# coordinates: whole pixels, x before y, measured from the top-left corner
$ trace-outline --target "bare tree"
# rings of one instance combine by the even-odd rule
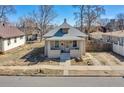
[[[74,11],[75,18],[77,21],[76,20],[76,25],[79,24],[80,25],[80,29],[82,33],[83,32],[83,28],[84,16],[84,5],[77,5],[73,7],[78,8],[79,11],[75,12]]]
[[[104,26],[104,27],[111,21],[107,18],[102,18],[104,19],[100,19],[99,22],[100,26]]]
[[[105,12],[104,8],[103,7],[103,6],[94,5],[90,6],[92,5],[89,5],[85,6],[85,14],[84,12],[85,17],[85,21],[87,25],[87,31],[88,35],[89,35],[91,28],[92,24],[97,21],[98,17],[99,19],[102,13],[103,15]]]
[[[102,13],[103,15],[105,12],[104,7],[103,6],[93,5],[83,5],[85,6],[80,6],[80,8],[78,10],[77,14],[81,16],[76,16],[77,19],[81,19],[79,21],[83,24],[85,24],[87,28],[87,31],[88,35],[91,29],[92,24],[97,21],[98,17],[99,19]]]
[[[117,24],[116,24],[118,28],[118,30],[124,30],[124,13],[121,13],[117,14],[116,18],[117,16]]]
[[[16,12],[15,7],[10,5],[1,5],[0,8],[0,22],[6,22],[8,19],[7,15],[8,17],[8,15],[13,14]]]
[[[34,32],[37,31],[36,26],[37,25],[34,19],[31,19],[33,18],[29,15],[25,16],[23,16],[21,17],[16,25],[19,29],[25,33],[27,39],[28,35],[33,35]]]
[[[38,28],[40,32],[41,36],[40,34],[41,37],[41,41],[42,40],[42,36],[46,33],[47,29],[47,27],[53,19],[57,16],[53,9],[53,6],[51,5],[40,5],[42,6],[38,6],[39,10],[38,12],[34,11],[32,13],[33,17],[37,23],[38,24]]]

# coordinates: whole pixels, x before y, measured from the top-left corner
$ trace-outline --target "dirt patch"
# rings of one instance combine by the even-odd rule
[[[99,61],[100,61],[101,64],[104,65],[116,66],[120,65],[124,65],[123,63],[124,61],[123,62],[122,59],[124,60],[124,58],[121,57],[121,59],[118,58],[120,57],[116,57],[118,56],[111,52],[90,52],[90,54],[94,57]]]
[[[94,64],[92,60],[93,59],[91,59],[86,55],[84,56],[83,56],[80,58],[75,58],[71,60],[71,65],[76,65],[89,66],[93,66]]]

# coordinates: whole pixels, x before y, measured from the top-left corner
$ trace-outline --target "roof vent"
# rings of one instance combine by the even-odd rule
[[[64,20],[64,23],[66,23],[66,17]]]

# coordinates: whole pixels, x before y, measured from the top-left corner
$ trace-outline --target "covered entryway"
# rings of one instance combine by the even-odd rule
[[[70,53],[70,49],[71,45],[70,41],[60,41],[60,47],[61,53]]]

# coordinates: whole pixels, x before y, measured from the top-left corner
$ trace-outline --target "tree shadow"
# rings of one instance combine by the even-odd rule
[[[44,56],[44,47],[39,47],[41,48],[35,48],[31,50],[33,51],[31,51],[22,57],[21,58],[21,59],[25,59],[24,63],[25,62],[28,62],[29,64],[27,65],[34,65],[39,63],[53,61],[60,62],[60,60],[56,58],[57,59],[49,59],[48,57]]]

